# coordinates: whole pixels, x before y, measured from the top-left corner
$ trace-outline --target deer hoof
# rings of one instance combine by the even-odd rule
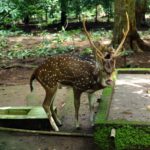
[[[81,130],[81,127],[80,126],[75,128],[78,130]]]
[[[82,129],[81,128],[79,124],[77,125],[76,126],[77,131],[78,130]]]
[[[56,126],[61,127],[63,124],[61,122],[56,124],[58,125]]]
[[[59,129],[55,129],[56,132],[59,132]]]
[[[92,129],[95,129],[95,124],[93,124],[91,125]]]

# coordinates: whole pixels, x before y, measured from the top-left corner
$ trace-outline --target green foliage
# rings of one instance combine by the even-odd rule
[[[16,24],[21,22],[25,23],[34,22],[38,23],[42,25],[44,22],[48,23],[52,23],[56,20],[60,20],[61,16],[61,12],[64,11],[66,14],[68,19],[69,17],[76,18],[80,18],[82,13],[88,15],[86,16],[95,15],[95,9],[97,5],[102,5],[106,14],[108,14],[112,13],[112,4],[113,0],[106,0],[108,1],[102,0],[75,0],[74,1],[68,0],[33,0],[35,1],[29,0],[1,0],[0,3],[0,24],[5,26],[6,25],[10,25],[14,28]]]
[[[30,49],[17,50],[13,50],[13,49],[7,52],[7,54],[3,55],[5,54],[0,53],[0,54],[2,58],[6,57],[10,59],[16,58],[19,59],[24,59],[30,57],[45,57],[58,54],[67,53],[72,51],[72,47],[58,47],[49,49],[45,47],[46,48],[42,48],[38,47],[39,48],[28,50]]]
[[[109,140],[110,136],[111,128],[109,127],[104,127],[101,129],[102,128],[97,128],[96,132],[94,134],[94,139],[96,143],[99,147],[101,150],[109,150],[110,144],[109,146],[110,142],[110,138]]]
[[[100,107],[98,112],[97,113],[95,120],[96,125],[97,124],[102,123],[106,121],[110,106],[111,98],[113,90],[113,88],[114,87],[110,86],[104,89],[102,94],[100,103],[99,107]],[[115,76],[114,74],[114,76],[113,79]]]
[[[92,49],[90,48],[86,48],[82,50],[80,54],[82,56],[86,56],[90,54],[92,54]]]
[[[5,48],[7,48],[8,44],[7,42],[7,38],[4,36],[0,36],[0,58],[2,58],[5,54],[4,55],[5,51],[4,52]]]
[[[39,21],[41,17],[41,21],[43,21],[42,17],[46,14],[45,13],[49,12],[49,17],[56,17],[53,15],[57,12],[56,11],[58,12],[59,7],[57,7],[58,3],[58,0],[33,0],[35,1],[27,0],[2,0],[0,3],[0,18],[1,24],[11,24],[11,25],[15,23],[15,21],[19,21],[20,19],[24,22],[27,17],[28,17],[29,21],[32,18],[38,18]]]
[[[18,43],[13,46],[11,45],[8,46],[8,41],[7,37],[12,36],[19,36],[17,35],[26,36],[33,36],[32,34],[28,34],[21,31],[20,30],[13,32],[10,30],[0,30],[0,57],[2,58],[6,57],[10,59],[17,58],[22,59],[20,58],[37,57],[43,57],[56,54],[62,53],[66,53],[74,50],[75,45],[74,45],[76,41],[83,41],[87,40],[87,38],[83,32],[84,31],[78,30],[80,29],[76,30],[65,31],[63,27],[62,30],[56,33],[52,34],[51,35],[51,40],[47,39],[47,36],[49,36],[49,34],[48,32],[43,30],[39,35],[44,37],[41,43],[35,47],[30,49],[22,48],[24,47],[19,44]],[[110,37],[112,33],[111,32],[107,32],[104,30],[100,30],[96,31],[92,31],[92,39],[96,40],[100,40],[99,36],[100,37],[103,37],[110,38]],[[80,53],[82,56],[89,55],[92,53],[91,48],[86,48]],[[64,43],[68,43],[65,45],[69,45],[68,44],[71,46],[63,46]]]
[[[8,46],[7,39],[5,36],[0,36],[0,51],[2,51]]]
[[[2,36],[6,37],[11,36],[23,35],[22,36],[26,34],[22,31],[20,30],[13,31],[11,30],[0,30],[0,36],[4,37]],[[27,33],[26,36],[28,35]]]
[[[146,127],[145,128],[133,127],[128,125],[126,126],[125,126],[121,128],[117,129],[117,135],[115,141],[116,145],[116,149],[119,150],[127,149],[130,150],[136,149],[137,150],[143,149],[150,148],[150,128]]]
[[[126,50],[122,52],[121,56],[128,56],[133,54],[134,53],[133,50],[129,49],[130,50]]]
[[[115,125],[112,125],[108,126],[103,126],[97,127],[95,134],[94,132],[94,137],[95,141],[100,148],[102,150],[107,150],[114,145],[114,148],[117,150],[140,150],[149,149],[150,147],[150,128],[147,126],[141,126],[143,127],[137,126],[137,127],[129,125],[124,125],[116,127],[116,136],[113,142],[112,142],[110,137],[111,129],[114,128]]]
[[[31,57],[45,57],[53,55],[66,53],[71,52],[74,50],[74,47],[70,46],[65,46],[59,45],[53,48],[47,44],[46,45],[47,41],[43,41],[40,45],[35,48],[31,49],[21,49],[23,48],[19,45],[16,45],[12,48],[4,53],[3,51],[0,51],[0,58],[7,58],[11,59],[15,58],[19,59],[23,59]]]

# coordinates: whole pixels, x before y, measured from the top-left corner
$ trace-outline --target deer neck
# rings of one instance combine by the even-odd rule
[[[95,63],[94,74],[97,84],[103,86],[101,87],[106,87],[107,85],[106,86],[104,80],[105,82],[105,76],[104,78],[103,72],[104,72],[102,64],[96,61]]]

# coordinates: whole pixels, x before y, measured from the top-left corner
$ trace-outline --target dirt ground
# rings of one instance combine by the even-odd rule
[[[10,132],[0,132],[1,137],[3,137],[4,138],[0,138],[0,150],[85,150],[83,149],[90,150],[99,150],[95,145],[93,139],[93,138],[74,137],[53,136],[46,135],[33,134],[29,134]]]

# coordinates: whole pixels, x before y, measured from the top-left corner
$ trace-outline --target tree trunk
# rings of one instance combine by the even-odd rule
[[[61,26],[65,26],[67,19],[67,8],[68,10],[67,6],[68,2],[67,0],[60,0],[61,8]]]
[[[136,11],[135,9],[136,15],[136,25],[139,27],[144,26],[148,26],[146,22],[145,15],[145,14],[147,10],[147,0],[136,0]]]
[[[80,23],[81,21],[81,4],[80,0],[74,0],[74,4],[73,2],[75,10],[76,20],[77,18]]]
[[[29,25],[30,20],[29,15],[26,15],[23,20],[23,21],[25,25]]]
[[[30,19],[29,15],[26,15],[23,20],[24,26],[24,31],[28,33],[31,31],[29,27]]]
[[[96,10],[95,13],[95,22],[98,22],[98,6],[100,5],[96,5],[95,10]]]
[[[146,45],[143,40],[142,41],[137,31],[136,25],[135,10],[135,0],[115,0],[115,11],[114,24],[113,39],[113,43],[114,47],[118,47],[116,46],[120,43],[123,36],[122,29],[126,29],[126,22],[127,22],[125,13],[127,12],[129,16],[130,28],[130,30],[127,37],[125,44],[126,49],[131,49],[135,51],[147,50],[148,52],[150,49],[150,45]]]
[[[45,9],[45,19],[47,25],[48,23],[48,11],[49,10]]]

